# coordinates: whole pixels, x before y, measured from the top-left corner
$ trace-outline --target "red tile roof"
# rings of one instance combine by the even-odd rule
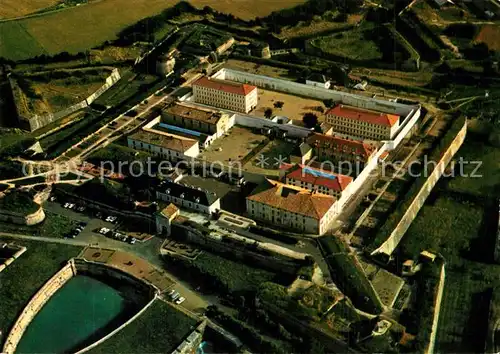
[[[227,92],[239,95],[247,95],[257,88],[256,86],[238,83],[222,80],[207,77],[203,76],[193,83],[193,86],[200,86],[213,89]]]
[[[342,192],[353,180],[353,178],[345,175],[332,173],[332,172],[299,164],[291,168],[284,177],[307,183],[311,183],[313,185],[323,186],[334,190],[338,192]]]
[[[327,111],[326,116],[331,115],[343,117],[354,120],[357,120],[367,122],[373,124],[388,126],[392,127],[399,121],[400,116],[396,115],[378,112],[369,110],[361,109],[350,106],[339,104]]]
[[[357,155],[366,160],[375,152],[376,148],[373,146],[365,143],[361,141],[341,138],[336,136],[332,136],[316,133],[314,133],[305,140],[309,145],[314,148],[318,148],[329,149],[337,152],[346,154],[351,152],[353,155]]]
[[[267,189],[259,191],[247,197],[248,200],[258,202],[272,207],[312,218],[319,221],[330,209],[334,205],[336,201],[334,197],[327,195],[312,192],[308,190],[301,188],[284,184],[273,180],[267,180]]]

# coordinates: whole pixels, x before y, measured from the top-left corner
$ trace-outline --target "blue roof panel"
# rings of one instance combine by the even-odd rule
[[[336,176],[326,172],[315,170],[311,169],[307,167],[305,167],[304,166],[303,171],[316,177],[323,177],[328,179],[335,180],[336,178]]]
[[[202,133],[192,130],[183,128],[168,124],[164,123],[159,123],[158,125],[163,128],[182,133],[195,136],[198,137],[200,137]]]

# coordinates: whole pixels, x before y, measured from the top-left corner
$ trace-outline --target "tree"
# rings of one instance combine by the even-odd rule
[[[310,112],[303,114],[303,121],[304,125],[308,128],[312,128],[316,126],[318,122],[318,117],[314,114]]]
[[[324,103],[326,107],[330,108],[334,106],[335,102],[333,99],[327,99],[322,102]]]
[[[274,104],[274,107],[280,109],[284,106],[284,102],[280,101],[276,101]]]
[[[271,118],[273,114],[273,110],[271,108],[267,108],[264,113],[265,117],[269,119],[270,118]]]

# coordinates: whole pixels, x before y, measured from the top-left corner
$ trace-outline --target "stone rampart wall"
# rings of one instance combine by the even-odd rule
[[[381,246],[372,252],[372,255],[379,253],[390,255],[396,248],[420,210],[425,201],[440,178],[448,165],[465,140],[467,129],[467,121],[464,125],[443,155],[430,175],[419,191],[399,222],[392,232]]]
[[[35,316],[51,297],[74,276],[74,269],[71,261],[70,261],[50,279],[43,286],[32,298],[18,318],[11,330],[5,342],[3,349],[3,353],[10,354],[14,353],[21,338],[27,328]]]
[[[43,209],[44,208],[40,207],[36,212],[26,215],[19,213],[9,212],[11,211],[0,210],[0,221],[12,223],[22,225],[29,225],[27,226],[35,225],[42,222],[45,218],[45,214]]]

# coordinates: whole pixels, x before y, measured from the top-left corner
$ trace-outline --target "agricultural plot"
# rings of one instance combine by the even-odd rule
[[[84,51],[101,44],[106,41],[116,39],[118,32],[144,18],[153,16],[176,4],[178,0],[106,0],[104,1],[96,1],[83,6],[69,8],[63,11],[47,14],[43,16],[8,22],[0,23],[0,36],[2,40],[0,44],[0,57],[4,57],[14,60],[19,60],[42,54],[55,54],[65,51],[72,53]],[[273,11],[294,6],[305,2],[305,0],[277,0],[270,2],[266,0],[260,0],[256,2],[240,1],[193,0],[189,3],[200,8],[209,5],[218,11],[230,13],[237,17],[248,19],[265,16]]]
[[[27,15],[43,9],[54,5],[61,1],[58,0],[3,0],[0,9],[0,19],[12,18]]]

